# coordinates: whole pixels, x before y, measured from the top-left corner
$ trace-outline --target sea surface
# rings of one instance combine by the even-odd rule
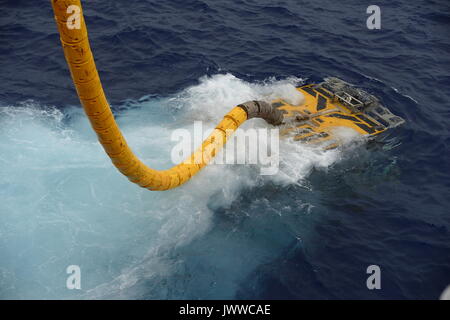
[[[92,47],[105,91],[129,144],[147,164],[160,170],[171,167],[172,131],[181,128],[191,130],[196,119],[213,127],[233,106],[248,100],[281,96],[295,86],[337,76],[370,92],[407,122],[375,143],[359,142],[327,153],[285,140],[280,143],[280,171],[275,176],[261,176],[257,165],[214,165],[206,168],[188,184],[169,192],[150,192],[133,185],[116,171],[101,148],[82,111],[65,62],[49,1],[0,0],[0,299],[437,299],[450,281],[450,2],[443,0],[394,1],[204,0],[87,0],[83,2]],[[368,30],[366,7],[376,3],[381,9],[381,30]],[[78,265],[81,271],[81,290],[66,289],[67,266]],[[378,265],[381,272],[381,290],[367,289],[368,266]],[[256,119],[243,127],[266,127]]]

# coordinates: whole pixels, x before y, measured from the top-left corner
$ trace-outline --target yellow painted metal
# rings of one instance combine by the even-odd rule
[[[158,171],[148,167],[136,157],[127,144],[115,120],[104,92],[90,47],[86,26],[80,0],[52,0],[54,13],[66,59],[80,100],[95,132],[99,141],[117,169],[132,182],[150,190],[167,190],[180,186],[191,178],[211,160],[225,144],[227,139],[241,124],[247,120],[247,113],[241,107],[236,107],[231,110],[196,151],[182,163],[167,170]]]
[[[366,114],[360,113],[355,113],[335,99],[331,98],[333,95],[324,89],[320,93],[314,89],[314,85],[305,85],[296,89],[303,94],[305,99],[301,105],[295,106],[281,100],[273,101],[280,106],[277,108],[284,111],[284,123],[279,133],[284,136],[290,136],[295,140],[300,142],[317,143],[321,143],[329,141],[329,145],[325,144],[325,149],[335,148],[340,144],[335,139],[334,130],[339,127],[344,127],[352,129],[359,134],[365,136],[374,136],[386,130],[385,127],[377,125],[377,121]],[[323,102],[320,106],[319,99]],[[322,94],[324,92],[330,96]]]

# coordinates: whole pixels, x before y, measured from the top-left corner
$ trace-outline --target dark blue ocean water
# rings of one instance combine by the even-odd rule
[[[84,119],[63,56],[49,1],[0,0],[0,298],[57,298],[218,299],[436,299],[450,282],[450,3],[444,0],[416,1],[365,1],[173,0],[83,1],[93,51],[107,96],[135,146],[147,152],[146,163],[168,167],[168,152],[159,158],[154,153],[169,140],[170,132],[189,113],[182,101],[216,101],[209,88],[238,94],[249,86],[293,79],[315,82],[332,75],[364,88],[379,97],[392,111],[406,119],[406,124],[392,131],[385,144],[358,148],[324,167],[313,160],[309,173],[301,175],[299,184],[262,181],[251,175],[232,181],[211,168],[199,181],[213,180],[236,186],[230,189],[219,185],[189,184],[169,195],[139,190],[117,174],[103,154]],[[83,275],[83,289],[77,292],[65,290],[65,266],[79,264]],[[382,290],[366,289],[366,267],[379,264],[382,275]],[[366,29],[366,9],[371,3],[381,6],[381,30]]]

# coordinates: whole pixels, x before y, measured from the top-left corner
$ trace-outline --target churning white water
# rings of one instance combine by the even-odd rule
[[[256,187],[271,183],[283,188],[292,184],[301,184],[313,168],[325,169],[340,158],[339,151],[323,152],[285,140],[280,143],[280,171],[275,176],[261,176],[255,166],[235,165],[212,165],[204,170],[190,182],[179,188],[168,192],[151,192],[133,185],[114,168],[98,143],[80,107],[67,107],[63,111],[29,101],[15,106],[0,106],[0,298],[136,298],[211,297],[232,298],[241,279],[283,246],[265,243],[258,249],[250,236],[229,237],[233,230],[207,235],[215,224],[214,213],[221,208],[229,208],[242,192],[249,192]],[[200,120],[212,126],[233,106],[249,100],[283,98],[298,104],[302,99],[293,86],[301,79],[272,80],[259,84],[247,83],[229,74],[201,78],[199,84],[170,97],[160,98],[149,96],[128,105],[116,117],[131,147],[145,163],[157,169],[165,169],[171,167],[170,152],[175,143],[170,140],[171,132],[178,128],[192,129],[193,120]],[[66,287],[66,268],[70,265],[79,265],[82,273],[82,289],[70,291]],[[197,255],[195,249],[187,247],[194,240],[199,244],[196,248],[208,247],[208,243],[220,243],[222,251],[198,259],[188,266],[184,263]],[[265,127],[265,122],[253,119],[243,126]],[[256,198],[256,203],[266,203],[270,209],[270,198]],[[237,248],[246,254],[230,254]],[[244,255],[247,261],[235,260]],[[197,288],[195,294],[191,289],[193,285]],[[219,290],[217,281],[222,281]]]

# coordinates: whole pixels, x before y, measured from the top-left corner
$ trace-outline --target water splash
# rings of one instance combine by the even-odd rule
[[[173,257],[174,251],[205,235],[213,224],[213,212],[219,208],[231,206],[241,192],[271,182],[281,187],[301,183],[313,168],[326,169],[339,159],[339,151],[325,152],[288,141],[283,141],[280,146],[281,169],[276,176],[263,177],[255,167],[214,165],[206,168],[188,184],[169,192],[149,192],[130,183],[114,169],[99,144],[80,108],[68,107],[62,111],[30,101],[19,105],[0,107],[0,213],[0,298],[67,298],[84,297],[97,298],[108,297],[131,298],[136,283],[153,279],[165,279],[182,266],[184,257]],[[188,88],[176,95],[164,98],[149,97],[133,104],[133,108],[125,108],[117,115],[118,121],[131,147],[146,163],[158,169],[170,167],[170,152],[174,142],[170,142],[170,133],[175,128],[191,128],[193,118],[213,125],[233,106],[247,100],[283,98],[297,103],[303,98],[295,92],[295,85],[302,79],[293,78],[280,81],[271,80],[257,84],[248,83],[228,74],[202,78],[198,85]],[[80,265],[82,272],[82,292],[68,291],[65,286],[67,265]],[[155,288],[154,297],[167,297],[166,287],[160,285]],[[249,121],[246,127],[263,127],[265,122]],[[260,261],[255,256],[254,265]],[[168,113],[176,119],[167,118]]]

